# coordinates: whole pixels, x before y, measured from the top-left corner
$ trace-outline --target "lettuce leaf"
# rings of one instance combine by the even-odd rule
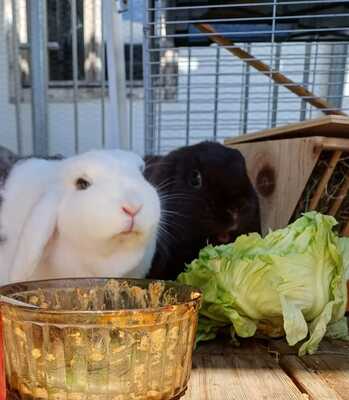
[[[342,242],[333,231],[336,222],[333,217],[314,212],[309,212],[287,227],[270,233],[264,239],[258,234],[241,235],[234,243],[216,247],[208,246],[200,252],[198,259],[194,260],[178,278],[180,282],[201,288],[203,292],[203,303],[200,313],[197,341],[213,339],[222,326],[230,326],[238,337],[250,337],[255,335],[261,323],[270,328],[270,337],[274,331],[283,331],[290,346],[303,341],[299,351],[300,355],[315,352],[320,342],[331,327],[337,338],[347,337],[347,323],[343,320],[347,301],[346,274],[342,253],[349,252],[349,242]]]

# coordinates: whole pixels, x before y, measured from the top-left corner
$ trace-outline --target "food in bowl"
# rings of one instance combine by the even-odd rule
[[[1,301],[1,307],[7,389],[9,399],[46,400],[160,400],[179,399],[185,392],[190,373],[193,346],[195,339],[201,295],[197,289],[175,283],[167,283],[158,281],[106,279],[98,278],[39,281],[9,285],[0,289],[0,294],[30,304],[23,306]]]

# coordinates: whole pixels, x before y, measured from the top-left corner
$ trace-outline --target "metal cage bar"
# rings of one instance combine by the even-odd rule
[[[0,146],[4,146],[21,155],[35,155],[46,156],[52,154],[72,155],[89,149],[110,147],[132,148],[134,135],[138,153],[144,151],[137,128],[142,125],[142,59],[140,55],[142,44],[142,13],[135,1],[107,0],[1,0],[0,5],[0,84],[2,99],[0,106],[1,119],[6,119],[0,139]],[[159,57],[153,56],[154,61]]]
[[[31,48],[30,54],[31,56],[31,73],[32,95],[33,133],[33,142],[34,154],[42,156],[47,156],[49,149],[48,124],[48,103],[47,98],[48,78],[47,55],[47,36],[46,1],[29,0],[30,18]]]
[[[245,0],[232,1],[145,0],[144,13],[144,47],[145,133],[146,153],[163,153],[176,147],[206,139],[219,140],[236,135],[322,115],[316,104],[323,104],[322,113],[349,113],[349,75],[348,71],[349,17],[349,1],[304,1],[285,1],[281,0],[249,2]],[[255,68],[256,60],[270,68],[263,73]],[[176,67],[170,68],[169,53],[176,57]],[[280,72],[286,79],[277,83],[273,79]],[[169,97],[164,96],[164,82],[173,95]],[[304,88],[301,95],[293,93],[299,87]],[[211,30],[199,28],[208,23]],[[219,35],[224,41],[216,40]],[[237,57],[244,49],[243,56]]]
[[[73,81],[73,97],[74,119],[74,145],[75,153],[79,153],[79,124],[78,101],[78,53],[77,30],[77,7],[76,0],[71,0],[71,16],[72,38],[72,47]]]
[[[16,0],[11,0],[12,16],[12,50],[14,71],[14,80],[13,84],[14,88],[15,112],[16,126],[16,131],[17,151],[19,155],[23,155],[23,133],[21,121],[21,104],[20,100],[21,96],[21,83],[20,79],[19,58],[19,45],[17,27],[17,5]]]

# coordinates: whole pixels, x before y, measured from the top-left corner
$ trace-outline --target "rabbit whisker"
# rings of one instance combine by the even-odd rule
[[[160,192],[160,199],[171,200],[180,199],[184,199],[194,201],[192,200],[196,197],[185,194],[161,194]]]
[[[180,217],[187,218],[188,218],[190,217],[186,215],[178,212],[176,211],[170,210],[164,209],[166,210],[162,210],[162,214],[167,215],[176,215]]]
[[[165,215],[161,219],[160,224],[162,224],[171,229],[176,226],[182,228],[183,228],[183,224],[179,224],[176,220],[171,220],[171,222],[168,221]]]
[[[163,198],[167,199],[184,198],[191,199],[191,201],[194,197],[195,196],[191,196],[186,194],[164,194],[160,193],[162,199]]]
[[[155,186],[158,192],[160,192],[167,188],[173,184],[174,180],[170,178],[166,179],[162,182],[160,184],[156,185]]]
[[[169,215],[162,215],[160,222],[160,225],[162,225],[166,227],[171,232],[177,233],[180,234],[184,232],[184,228],[183,224],[177,222],[177,220],[173,220],[172,217],[170,222],[168,219]]]
[[[167,235],[172,239],[170,240],[176,241],[176,240],[175,236],[171,233],[161,224],[159,227],[159,229],[163,234],[164,232],[165,236]]]
[[[157,245],[160,252],[161,253],[167,255],[165,256],[169,256],[169,247],[165,237],[162,234],[161,236],[158,232],[157,239]]]

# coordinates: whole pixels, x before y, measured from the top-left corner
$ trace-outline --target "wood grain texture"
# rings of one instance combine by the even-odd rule
[[[321,152],[322,138],[316,137],[311,138],[289,139],[284,140],[257,142],[252,144],[246,143],[227,146],[239,149],[245,158],[249,175],[257,191],[260,200],[262,227],[263,234],[267,233],[269,229],[276,229],[281,228],[287,225],[300,198],[308,180]]]
[[[242,339],[240,347],[233,347],[225,340],[210,342],[201,345],[194,355],[192,372],[189,387],[183,400],[271,400],[275,399],[344,400],[349,400],[349,342],[334,340],[325,340],[321,342],[318,352],[313,355],[300,358],[296,355],[297,348],[290,348],[284,340],[260,340],[253,338],[251,339]]]
[[[336,151],[338,150],[344,152],[349,152],[349,138],[345,139],[341,138],[334,138],[322,137],[322,141],[321,146],[322,146],[324,150],[329,150]],[[348,126],[348,130],[349,132],[349,128]]]
[[[194,363],[195,367],[193,370],[189,388],[184,400],[273,400],[305,399],[303,395],[287,375],[268,354],[260,354],[256,355],[247,352],[243,355],[234,355],[221,356],[205,354],[197,354],[194,358]]]
[[[320,379],[325,381],[329,387],[331,387],[341,398],[346,400],[349,399],[349,359],[347,355],[321,354],[317,355],[303,357],[302,362],[310,369],[316,371]]]
[[[346,113],[336,110],[334,106],[330,104],[324,99],[314,94],[304,87],[291,80],[279,71],[273,70],[269,66],[246,51],[237,46],[232,40],[224,37],[216,32],[212,25],[205,23],[200,23],[195,25],[201,32],[210,34],[209,39],[215,42],[219,45],[225,47],[228,52],[237,57],[272,80],[303,99],[303,101],[309,103],[320,110],[325,114],[347,115]]]
[[[349,234],[349,220],[344,227],[341,233],[342,233],[343,236],[347,236],[348,238]],[[347,309],[349,309],[348,307]]]
[[[303,392],[306,392],[311,400],[344,400],[327,382],[319,372],[307,367],[297,356],[286,356],[281,358],[280,363],[284,370],[293,380]]]
[[[285,125],[263,130],[253,133],[231,138],[225,140],[225,144],[230,145],[249,142],[254,142],[256,141],[306,137],[321,136],[340,138],[349,138],[349,119],[348,117],[332,115]]]
[[[311,210],[315,210],[318,206],[321,197],[326,188],[329,181],[340,158],[342,154],[343,153],[339,150],[338,150],[333,153],[325,172],[321,178],[320,182],[319,182],[314,194],[312,198],[311,199],[309,209]]]
[[[349,189],[349,175],[347,175],[344,181],[341,186],[340,190],[333,203],[329,212],[330,215],[335,216],[336,216],[337,213],[348,193]]]

